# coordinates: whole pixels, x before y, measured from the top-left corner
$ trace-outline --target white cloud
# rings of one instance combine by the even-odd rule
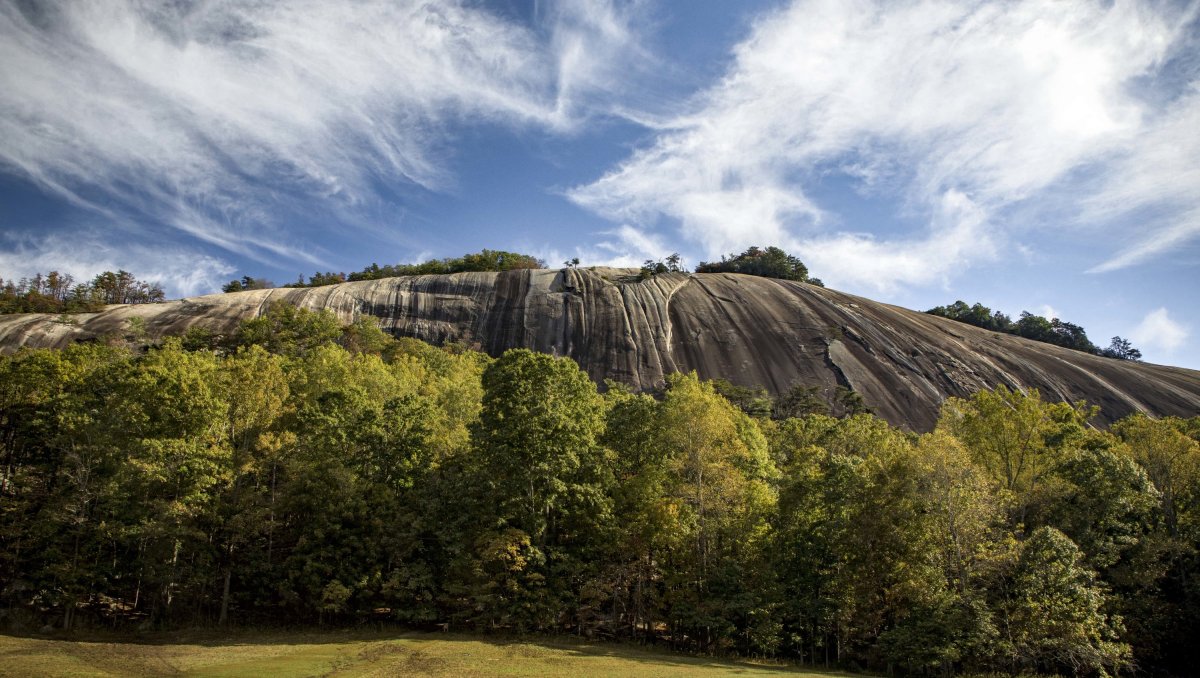
[[[618,267],[640,267],[646,260],[662,258],[672,253],[669,249],[669,245],[660,237],[638,230],[626,223],[617,229],[606,233],[607,239],[597,242],[596,248],[585,253],[589,262],[593,262],[597,265],[604,265]]]
[[[129,270],[140,279],[161,284],[170,298],[216,291],[234,272],[234,267],[218,258],[197,251],[166,245],[157,246],[134,244],[96,232],[36,238],[2,238],[3,247],[0,251],[0,271],[14,280],[54,270],[73,276],[77,282],[84,282],[105,271]]]
[[[592,183],[570,190],[573,201],[613,220],[653,225],[664,218],[711,256],[752,244],[777,243],[799,247],[825,281],[881,287],[935,281],[997,254],[1007,240],[1000,214],[1005,208],[1042,194],[1078,170],[1135,148],[1171,146],[1179,128],[1164,126],[1159,134],[1146,133],[1153,107],[1134,93],[1133,83],[1158,69],[1179,46],[1191,15],[1166,6],[1127,2],[1056,2],[968,3],[938,1],[799,0],[762,18],[734,52],[731,65],[721,81],[695,96],[684,113],[664,122],[653,142]],[[925,229],[883,236],[833,230],[837,222],[812,196],[815,183],[832,175],[892,200],[930,221]],[[965,222],[955,223],[946,201],[970,205]],[[1193,179],[1156,174],[1155,178],[1195,192]],[[1180,164],[1195,171],[1199,154],[1179,153]]]
[[[1146,132],[1128,144],[1119,158],[1107,169],[1101,188],[1085,202],[1085,218],[1109,220],[1140,211],[1154,210],[1158,213],[1143,218],[1150,232],[1134,234],[1117,254],[1093,268],[1090,272],[1106,272],[1141,263],[1193,239],[1200,234],[1200,132],[1200,83],[1194,83],[1189,93],[1171,104]]]
[[[889,291],[899,283],[922,284],[944,282],[974,261],[990,259],[995,253],[994,237],[989,233],[987,213],[963,193],[953,189],[947,191],[935,207],[930,226],[924,237],[883,241],[868,234],[839,234],[797,240],[792,247],[826,283]]]
[[[660,259],[671,253],[670,246],[660,237],[634,228],[626,224],[613,230],[600,233],[602,239],[591,245],[577,246],[569,254],[554,248],[545,247],[528,249],[536,256],[544,261],[551,268],[559,267],[564,260],[574,257],[579,257],[583,266],[608,266],[620,268],[638,268],[648,259]]]
[[[628,59],[640,54],[630,25],[636,9],[602,0],[557,4],[534,26],[519,24],[465,1],[369,0],[354,2],[243,0],[197,3],[152,3],[118,0],[64,3],[0,3],[0,168],[23,175],[43,187],[108,217],[167,224],[194,237],[243,256],[319,260],[299,246],[287,223],[294,196],[316,196],[353,217],[357,208],[378,198],[378,183],[407,183],[439,191],[454,184],[442,159],[449,152],[446,126],[466,119],[570,133],[629,80]]]
[[[1170,353],[1181,347],[1190,335],[1190,329],[1171,319],[1166,308],[1159,308],[1147,314],[1138,326],[1130,332],[1130,337],[1136,346],[1144,350]]]

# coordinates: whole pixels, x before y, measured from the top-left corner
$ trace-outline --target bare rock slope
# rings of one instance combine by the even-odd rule
[[[807,284],[732,274],[664,274],[640,283],[629,270],[597,268],[419,276],[357,282],[308,289],[277,289],[205,296],[149,305],[113,306],[100,313],[64,317],[39,314],[0,316],[0,350],[11,352],[23,346],[60,347],[77,340],[123,332],[129,318],[142,317],[151,336],[180,334],[196,325],[224,334],[279,300],[314,309],[328,309],[347,322],[360,314],[375,315],[387,331],[432,342],[461,341],[496,355],[515,346],[574,358],[594,379],[612,378],[645,390],[662,384],[668,372],[696,370],[702,378],[725,378],[736,384],[783,392],[795,384],[818,385],[830,394],[838,384],[855,389],[882,418],[917,431],[931,429],[943,399],[1002,384],[1017,388],[1038,388],[1047,399],[1084,400],[1099,406],[1106,421],[1140,410],[1157,415],[1200,415],[1200,371],[1107,359],[998,333]]]

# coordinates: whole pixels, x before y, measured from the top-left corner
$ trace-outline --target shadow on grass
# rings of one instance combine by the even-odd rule
[[[494,648],[506,658],[542,660],[552,663],[582,657],[606,658],[664,667],[715,669],[727,674],[776,672],[782,675],[801,672],[831,676],[859,677],[863,675],[778,661],[728,658],[688,654],[662,646],[610,641],[590,641],[571,636],[543,636],[489,635],[395,629],[374,630],[360,629],[325,629],[239,628],[234,630],[204,629],[146,632],[138,634],[98,631],[46,634],[3,632],[3,636],[55,643],[125,645],[159,647],[170,646],[199,646],[209,648],[226,648],[256,646],[317,646],[400,641],[413,646],[394,650],[365,647],[357,654],[360,660],[369,662],[399,653],[409,653],[437,661],[423,646],[427,644],[446,645],[476,643]],[[458,651],[449,650],[451,656],[462,656]]]

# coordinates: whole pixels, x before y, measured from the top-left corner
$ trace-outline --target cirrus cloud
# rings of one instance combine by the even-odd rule
[[[332,215],[328,221],[382,236],[375,204],[394,199],[388,186],[445,192],[455,184],[445,162],[456,125],[485,123],[571,135],[591,116],[604,113],[646,57],[631,27],[638,5],[604,0],[576,0],[537,11],[532,21],[518,21],[468,1],[366,0],[355,2],[248,0],[161,3],[132,0],[85,0],[71,3],[5,2],[0,9],[0,168],[123,227],[163,241],[163,225],[180,235],[255,260],[323,262],[318,240],[298,226],[313,209]]]
[[[1199,155],[1176,146],[1195,112],[1190,98],[1178,99],[1179,82],[1159,82],[1158,73],[1188,45],[1197,9],[1130,1],[1063,3],[1029,0],[1007,3],[963,3],[942,1],[799,0],[762,18],[736,49],[724,78],[692,99],[686,110],[663,121],[652,142],[591,183],[575,187],[568,195],[578,204],[616,221],[674,225],[708,257],[756,242],[788,244],[816,264],[828,282],[885,289],[900,284],[926,284],[996,256],[1017,230],[1006,225],[1006,212],[1075,182],[1080,171],[1096,173],[1101,192],[1175,148],[1175,162],[1139,184],[1125,186],[1134,198],[1119,198],[1122,205],[1171,203],[1163,236],[1177,240],[1196,234],[1187,210],[1200,206]],[[867,197],[888,200],[926,224],[914,230],[860,233],[841,230],[839,216],[821,204],[816,188],[832,176]],[[1129,264],[1162,249],[1161,243],[1139,253],[1119,254],[1101,269]],[[1094,200],[1095,213],[1116,214],[1115,198]]]

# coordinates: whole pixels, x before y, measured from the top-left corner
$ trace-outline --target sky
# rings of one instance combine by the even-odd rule
[[[1023,310],[1076,323],[1102,348],[1115,334],[1132,340],[1147,361],[1200,369],[1200,2],[753,0],[384,1],[262,0],[88,1],[0,0],[0,277],[12,279],[54,269],[82,279],[118,267],[161,283],[173,297],[216,292],[224,282],[247,274],[286,284],[301,275],[454,256],[487,248],[534,253],[552,266],[576,256],[585,265],[633,265],[677,252],[691,265],[756,246],[783,246],[832,288],[919,310],[963,299],[1017,316]]]

